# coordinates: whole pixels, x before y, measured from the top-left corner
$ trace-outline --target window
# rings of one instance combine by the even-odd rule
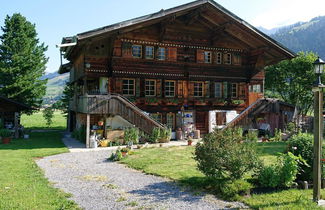
[[[167,81],[169,80],[165,81],[165,97],[174,97],[175,95],[175,81]]]
[[[240,65],[241,63],[241,55],[239,53],[235,53],[233,56],[233,64],[236,65]]]
[[[231,86],[231,97],[233,98],[237,98],[237,84],[236,83],[232,83]]]
[[[161,113],[151,113],[150,116],[152,118],[156,121],[162,123],[162,117]]]
[[[216,57],[216,63],[218,64],[222,64],[222,53],[221,52],[217,52]]]
[[[194,97],[203,97],[203,82],[195,82],[194,85]]]
[[[153,59],[154,57],[154,47],[152,46],[146,46],[145,57],[147,59]]]
[[[162,47],[159,47],[157,51],[157,59],[160,60],[165,60],[166,58],[166,49]]]
[[[211,60],[212,56],[210,55],[212,55],[210,51],[204,51],[204,63],[211,63]]]
[[[154,80],[145,80],[145,95],[148,96],[155,96],[156,94],[156,81]]]
[[[141,53],[142,49],[142,46],[140,45],[132,45],[132,56],[136,58],[141,58],[142,56],[142,51]]]
[[[231,53],[226,53],[225,55],[225,59],[224,63],[230,65],[231,63],[232,57]]]
[[[256,93],[261,93],[262,91],[261,84],[253,84],[255,85],[250,85],[250,90],[248,91]]]
[[[215,97],[218,98],[222,98],[222,83],[215,83]]]
[[[123,79],[122,84],[123,85],[122,90],[123,95],[128,96],[134,96],[135,94],[135,80],[133,79]]]
[[[175,114],[173,113],[167,113],[166,123],[167,127],[172,129],[173,131],[175,128]]]

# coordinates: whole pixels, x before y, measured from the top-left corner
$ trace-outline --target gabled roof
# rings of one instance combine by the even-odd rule
[[[9,103],[15,106],[20,110],[31,110],[34,109],[29,106],[20,102],[18,102],[14,100],[8,98],[0,95],[0,101]]]
[[[69,43],[73,40],[77,42],[102,35],[107,34],[115,33],[128,28],[136,26],[143,27],[155,23],[159,22],[161,20],[165,19],[174,15],[180,15],[184,14],[189,11],[196,9],[203,6],[210,6],[228,17],[236,24],[242,26],[249,31],[254,34],[260,39],[265,42],[271,45],[275,48],[281,51],[287,58],[291,58],[295,56],[295,54],[285,47],[256,28],[220,5],[212,0],[198,0],[189,3],[165,10],[162,9],[158,12],[136,18],[110,25],[99,28],[81,33],[77,34],[74,40],[70,37],[63,38],[62,44]],[[66,52],[66,56],[70,53],[74,46],[68,46],[66,47],[61,47],[62,51]]]

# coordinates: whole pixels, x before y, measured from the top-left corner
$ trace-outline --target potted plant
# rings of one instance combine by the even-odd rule
[[[160,129],[160,133],[158,134],[160,134],[158,140],[159,143],[166,143],[170,141],[171,137],[171,129]]]
[[[195,102],[195,105],[206,105],[206,101],[203,99],[198,99],[200,100],[195,100],[194,104]]]
[[[99,120],[101,121],[98,121],[98,126],[103,126],[104,125],[104,121],[103,120]]]
[[[125,157],[129,151],[130,149],[126,147],[124,148],[122,148],[121,151],[123,157]]]
[[[12,136],[11,132],[7,129],[0,129],[0,136],[2,139],[2,143],[5,144],[9,144],[11,141],[11,136]]]
[[[193,141],[192,139],[188,139],[187,143],[188,141],[188,146],[191,146]]]

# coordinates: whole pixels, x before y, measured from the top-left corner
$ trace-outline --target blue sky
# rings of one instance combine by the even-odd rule
[[[47,55],[50,59],[47,65],[47,72],[53,72],[58,70],[60,62],[59,51],[55,46],[61,42],[62,37],[69,36],[82,32],[136,17],[159,11],[161,8],[166,9],[186,3],[191,2],[191,0],[96,0],[89,1],[85,0],[32,0],[28,1],[20,0],[0,0],[0,26],[3,26],[4,22],[5,16],[18,12],[25,16],[31,22],[36,24],[36,28],[41,42],[45,42],[48,47]],[[255,26],[262,26],[269,29],[280,26],[291,24],[300,21],[307,21],[314,17],[321,15],[325,15],[325,0],[220,0],[214,0],[218,3],[248,22]]]

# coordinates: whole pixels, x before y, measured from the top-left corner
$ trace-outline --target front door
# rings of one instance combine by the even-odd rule
[[[208,112],[196,112],[195,119],[196,119],[195,122],[196,128],[198,131],[199,129],[201,134],[205,134],[208,133]]]

